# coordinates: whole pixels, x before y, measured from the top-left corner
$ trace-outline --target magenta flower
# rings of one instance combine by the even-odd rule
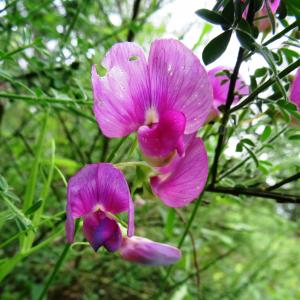
[[[74,219],[83,217],[83,234],[96,252],[101,245],[111,252],[119,251],[123,259],[140,263],[152,265],[164,265],[176,262],[181,256],[180,250],[171,246],[154,242],[150,240],[139,237],[133,236],[134,230],[134,211],[133,204],[125,177],[122,172],[111,164],[107,163],[89,164],[83,168],[69,180],[68,187],[66,233],[68,242],[72,244],[74,237]],[[127,236],[123,237],[121,229],[117,219],[115,215],[122,212],[128,212],[128,225]]]
[[[291,85],[290,98],[291,101],[297,105],[298,109],[299,112],[300,110],[300,69],[299,67]]]
[[[265,3],[263,2],[262,8],[255,14],[255,24],[260,32],[263,32],[270,29],[271,25],[271,24],[270,20],[268,16],[267,7]],[[280,0],[268,0],[271,12],[273,13],[271,14],[275,14],[280,4]],[[248,10],[248,7],[246,7],[245,11],[244,9],[243,17],[246,18]]]
[[[142,49],[134,43],[119,43],[113,46],[106,55],[102,63],[107,70],[106,76],[102,77],[98,76],[95,65],[92,69],[92,82],[94,98],[94,112],[98,123],[105,136],[112,137],[122,137],[136,131],[139,145],[145,159],[153,166],[160,167],[172,164],[172,160],[179,156],[183,158],[182,163],[187,162],[184,135],[195,133],[204,123],[209,113],[212,103],[212,89],[206,72],[199,60],[193,53],[180,42],[172,39],[163,39],[152,42],[148,62]],[[195,194],[195,190],[189,192],[188,187],[180,186],[182,196],[184,192],[190,196],[179,203],[170,203],[170,199],[164,198],[163,187],[167,187],[167,185],[158,184],[158,179],[154,179],[154,187],[164,202],[176,207],[191,201],[190,197]],[[207,168],[196,163],[189,165],[195,169],[191,173],[203,173]],[[189,186],[194,189],[199,186],[204,186],[203,181],[208,177],[205,173],[201,178],[197,177],[201,181]],[[206,153],[204,148],[198,147],[199,152],[197,156],[201,161],[205,161]],[[164,179],[172,177],[178,179],[178,175],[167,173]],[[159,182],[165,181],[160,175]],[[182,176],[186,176],[185,172],[181,172]],[[178,183],[185,182],[182,178]],[[202,191],[197,189],[197,195]]]
[[[208,75],[212,85],[213,91],[213,105],[207,121],[211,121],[211,120],[216,118],[220,113],[219,106],[226,104],[227,96],[229,88],[230,78],[224,71],[230,72],[231,74],[232,70],[231,69],[223,66],[218,66],[208,71]],[[249,88],[245,83],[239,75],[239,77],[236,82],[235,91],[235,95],[233,103],[237,103],[241,98],[249,93]]]
[[[157,243],[145,238],[143,238],[134,236],[130,238],[125,238],[122,240],[122,244],[120,248],[120,254],[122,258],[129,261],[141,263],[142,264],[155,266],[162,265],[168,265],[174,263],[180,259],[181,255],[180,250],[175,247],[160,243]]]
[[[96,251],[99,247],[103,246],[109,251],[114,252],[120,247],[122,239],[121,229],[113,215],[128,211],[128,237],[132,236],[134,232],[134,209],[128,186],[125,178],[121,171],[115,168],[112,164],[106,163],[100,164],[91,164],[86,166],[70,179],[68,184],[66,233],[68,242],[73,242],[74,234],[74,219],[83,217],[83,231],[86,238],[94,249]]]

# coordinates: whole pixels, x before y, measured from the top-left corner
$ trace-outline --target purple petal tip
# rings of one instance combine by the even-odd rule
[[[181,251],[175,247],[166,244],[158,243],[148,239],[140,237],[134,236],[130,238],[124,238],[121,245],[120,249],[119,249],[121,257],[125,260],[142,264],[152,266],[168,265],[172,264],[176,262],[180,259],[181,255]]]

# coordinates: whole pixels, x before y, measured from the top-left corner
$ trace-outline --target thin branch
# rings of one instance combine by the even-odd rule
[[[263,190],[247,188],[231,187],[215,187],[209,186],[205,191],[217,193],[229,194],[237,196],[242,195],[254,196],[263,198],[267,198],[275,200],[279,203],[289,203],[300,204],[300,195],[290,195],[281,193],[271,192]]]
[[[240,109],[254,100],[257,96],[259,94],[271,86],[276,82],[276,78],[272,77],[264,83],[257,88],[249,95],[242,101],[231,109],[230,112],[231,113]],[[278,78],[281,79],[288,75],[289,74],[300,66],[300,58],[295,61],[295,62],[291,64],[279,73],[278,74]]]
[[[30,101],[35,102],[35,104],[44,104],[42,105],[51,104],[66,104],[64,105],[73,104],[71,105],[82,104],[92,106],[93,102],[89,100],[81,99],[60,98],[42,97],[35,97],[26,95],[22,95],[10,93],[0,92],[0,98],[1,98],[5,99]]]
[[[273,185],[268,187],[266,190],[267,191],[271,191],[280,187],[284,185],[293,181],[298,181],[296,180],[300,179],[300,172],[297,173],[277,183]]]
[[[240,46],[237,58],[233,73],[230,78],[229,87],[225,107],[225,109],[219,129],[219,136],[215,152],[213,164],[211,170],[212,179],[211,182],[212,186],[214,186],[216,181],[218,168],[218,164],[222,151],[226,133],[226,128],[229,118],[231,111],[231,106],[233,102],[236,83],[238,76],[240,67],[242,63],[245,49]],[[252,24],[254,16],[254,0],[249,0],[249,7],[247,15],[247,21]]]
[[[138,15],[140,7],[141,0],[135,0],[133,5],[133,9],[132,13],[131,24],[128,33],[127,37],[127,41],[129,42],[133,41],[135,36],[135,32],[132,29],[132,25],[135,21]]]
[[[297,27],[297,21],[295,21],[280,32],[275,35],[264,43],[261,45],[266,46],[270,44],[283,36],[288,32],[293,29]]]

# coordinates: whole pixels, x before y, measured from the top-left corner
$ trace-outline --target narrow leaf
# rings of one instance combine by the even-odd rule
[[[229,21],[220,14],[214,11],[211,11],[207,9],[200,9],[196,11],[196,13],[197,15],[208,22],[214,24],[226,26],[229,26],[231,22]]]

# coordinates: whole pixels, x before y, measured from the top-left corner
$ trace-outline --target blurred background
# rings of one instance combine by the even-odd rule
[[[107,139],[102,135],[94,118],[90,102],[92,98],[90,77],[91,65],[100,62],[106,52],[114,43],[128,40],[137,42],[148,52],[152,40],[162,37],[173,37],[181,40],[201,58],[203,47],[222,30],[205,22],[194,13],[199,8],[212,8],[216,1],[102,0],[54,1],[0,0],[0,189],[2,197],[0,203],[0,298],[4,300],[17,299],[40,299],[41,293],[45,293],[47,299],[77,300],[82,299],[158,299],[183,300],[196,299],[291,300],[300,299],[300,207],[295,204],[283,204],[269,199],[250,196],[237,196],[207,192],[182,248],[183,257],[173,268],[166,280],[168,269],[161,267],[145,267],[122,261],[117,254],[111,254],[102,249],[95,253],[85,244],[81,229],[77,234],[76,241],[59,265],[65,246],[64,222],[65,218],[66,190],[65,181],[86,163],[108,160],[112,150],[118,148],[112,162],[122,162],[141,159],[139,151],[132,148],[135,139],[132,135],[124,141]],[[300,171],[300,125],[292,117],[289,110],[281,105],[260,103],[235,114],[229,123],[230,136],[220,161],[221,182],[224,187],[237,185],[266,188]],[[177,246],[194,205],[181,209],[168,209],[152,194],[140,168],[126,169],[126,176],[130,184],[139,187],[135,198],[137,235]],[[299,36],[296,29],[269,47],[278,57],[276,63],[279,70],[299,57]],[[259,55],[255,55],[241,66],[241,74],[252,89],[267,78],[268,66]],[[204,140],[211,164],[218,136],[218,120],[205,126],[199,133]],[[234,38],[224,55],[210,66],[224,65],[233,68],[239,45]],[[279,188],[282,193],[299,194],[300,182],[293,181]],[[18,243],[24,234],[31,240],[29,250],[21,254]],[[278,87],[274,86],[260,96],[265,99],[277,99]],[[244,139],[248,139],[248,149],[236,146]],[[292,76],[288,76],[284,81],[287,94]],[[277,21],[277,31],[287,24]],[[34,204],[28,208],[24,203],[31,199]],[[46,285],[54,271],[50,286]],[[265,38],[261,33],[259,41]]]

